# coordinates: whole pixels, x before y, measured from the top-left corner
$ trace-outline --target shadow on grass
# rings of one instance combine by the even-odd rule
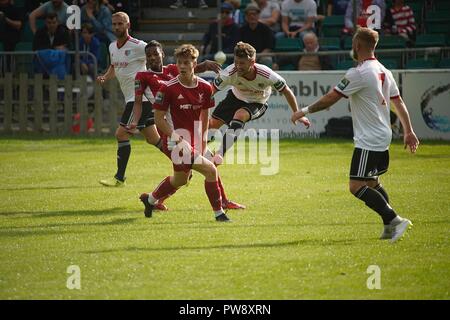
[[[102,216],[110,214],[125,213],[129,213],[129,211],[124,208],[108,208],[110,209],[94,210],[77,210],[71,211],[67,210],[59,211],[32,212],[30,211],[26,212],[16,211],[10,211],[0,212],[0,216],[7,216],[24,215],[28,215],[34,217],[42,218],[55,217],[63,217],[78,216],[82,217],[89,216]]]
[[[343,240],[314,239],[313,239],[306,239],[302,240],[292,241],[287,242],[267,243],[243,244],[216,245],[208,246],[177,247],[155,248],[130,247],[124,248],[102,250],[90,251],[85,251],[82,253],[92,254],[111,253],[125,251],[148,252],[171,251],[185,251],[208,250],[248,249],[261,248],[272,248],[304,245],[321,246],[346,245],[352,245],[357,241],[349,239]]]
[[[31,236],[36,231],[30,230],[25,230],[28,229],[51,228],[68,227],[72,227],[72,226],[76,227],[95,226],[109,226],[129,224],[138,219],[136,218],[127,218],[123,219],[115,219],[110,221],[94,222],[69,223],[47,224],[27,226],[17,226],[0,228],[0,239],[4,234],[8,234],[16,232],[13,230],[22,229],[26,229],[18,232],[22,235],[25,233],[30,233]],[[53,231],[58,231],[57,229]]]
[[[78,185],[79,186],[72,186],[58,187],[54,186],[44,187],[40,186],[28,187],[18,187],[4,188],[0,188],[0,191],[22,191],[43,190],[54,190],[75,189],[83,189],[100,188],[104,188],[103,186],[99,185],[86,186],[82,186]]]
[[[39,236],[52,235],[59,234],[74,233],[78,234],[85,231],[73,230],[60,230],[56,229],[50,230],[25,230],[28,229],[50,228],[69,227],[78,227],[101,226],[112,226],[128,224],[133,222],[138,218],[128,218],[126,219],[115,219],[111,221],[97,222],[68,223],[56,223],[41,225],[22,227],[16,227],[4,228],[0,229],[0,238],[16,237]],[[24,230],[16,230],[18,229],[26,229]]]

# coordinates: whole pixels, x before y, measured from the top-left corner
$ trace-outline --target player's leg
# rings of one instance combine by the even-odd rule
[[[224,135],[221,148],[219,149],[219,153],[222,157],[226,152],[235,142],[243,129],[245,125],[248,121],[255,120],[263,116],[268,107],[267,104],[253,103],[246,103],[237,99],[239,108],[235,112],[232,119],[229,123],[229,128]]]
[[[384,226],[384,230],[381,238],[385,239],[389,238],[391,241],[395,241],[407,230],[403,228],[410,225],[410,221],[402,218],[398,216],[393,208],[389,204],[383,194],[371,187],[376,185],[378,180],[376,174],[381,174],[387,171],[388,163],[388,156],[386,156],[387,151],[384,153],[355,148],[354,151],[350,171],[350,177],[349,188],[351,193],[366,204],[370,208],[381,216]],[[400,226],[401,230],[397,230]],[[401,235],[397,234],[400,231]]]
[[[228,124],[228,129],[226,130],[222,140],[222,144],[219,150],[219,154],[223,157],[226,153],[236,141],[238,137],[243,129],[245,125],[245,123],[251,119],[251,115],[248,110],[243,108],[239,108],[234,114],[232,120]]]
[[[154,122],[154,114],[152,108],[152,104],[147,101],[143,102],[141,118],[140,119],[137,126],[141,133],[145,138],[147,143],[153,145],[162,151],[162,141]]]
[[[217,179],[220,192],[222,200],[222,208],[225,209],[231,210],[240,209],[244,209],[247,207],[246,206],[233,201],[229,200],[225,192],[225,190],[223,186],[221,178],[219,172],[218,175]]]
[[[153,192],[149,193],[145,193],[141,194],[140,199],[144,205],[145,208],[144,213],[146,217],[152,217],[152,212],[155,208],[156,203],[162,198],[166,198],[174,194],[179,188],[187,183],[190,174],[190,170],[186,171],[174,171],[173,175],[165,178],[156,188]]]
[[[210,202],[212,208],[214,212],[216,221],[223,222],[231,221],[229,219],[223,210],[222,205],[222,200],[218,183],[218,174],[217,169],[214,164],[202,156],[197,154],[196,160],[192,166],[192,169],[202,174],[205,178],[205,191],[207,195]]]
[[[132,116],[133,102],[128,102],[126,106],[121,118],[120,124],[116,130],[115,135],[118,144],[117,153],[117,169],[116,173],[114,177],[98,181],[103,185],[113,187],[119,187],[125,185],[125,173],[131,152],[130,135],[125,128],[132,120]]]

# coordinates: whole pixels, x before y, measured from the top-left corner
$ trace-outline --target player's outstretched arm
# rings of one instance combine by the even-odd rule
[[[209,60],[205,60],[197,65],[194,70],[195,73],[201,73],[207,71],[212,71],[216,73],[219,73],[221,70],[221,65],[218,63],[214,61]]]
[[[298,111],[298,105],[295,97],[291,89],[286,85],[284,89],[281,91],[292,110],[293,114],[291,118],[292,123],[296,124],[296,120],[302,122],[308,129],[310,125],[310,123],[309,119],[303,116],[298,118],[294,119],[294,117]]]
[[[293,121],[297,121],[299,119],[303,117],[307,114],[317,112],[326,109],[330,107],[338,101],[340,100],[341,96],[341,95],[336,92],[337,91],[332,90],[317,101],[307,107],[303,108],[299,111],[296,112],[293,117]]]
[[[404,102],[400,96],[392,100],[398,116],[402,124],[404,135],[404,144],[406,149],[407,145],[410,149],[411,153],[415,153],[419,145],[419,141],[415,134],[413,130],[408,111]]]
[[[105,74],[97,77],[97,81],[102,85],[107,81],[114,78],[115,76],[115,70],[113,65],[110,65],[107,70]]]

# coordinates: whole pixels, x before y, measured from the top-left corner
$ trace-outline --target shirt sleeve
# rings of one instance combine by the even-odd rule
[[[231,84],[231,78],[229,75],[231,69],[228,69],[231,67],[229,67],[224,70],[220,72],[213,82],[214,87],[218,90],[222,90],[226,88],[227,86]],[[231,65],[234,66],[234,65],[235,64]]]
[[[144,73],[142,72],[138,72],[135,77],[135,95],[143,95],[145,91],[146,87],[146,83]]]
[[[350,68],[347,72],[343,79],[339,82],[339,84],[334,87],[334,91],[335,91],[344,97],[347,98],[352,95],[356,93],[364,87],[364,82],[360,74],[355,68]]]
[[[166,111],[169,109],[170,101],[170,93],[167,86],[163,84],[160,88],[156,95],[155,100],[155,102],[152,107],[157,110]]]
[[[317,6],[315,2],[313,0],[310,4],[310,6],[307,11],[306,16],[306,17],[310,18],[308,17],[313,17],[317,16]]]
[[[275,90],[279,92],[283,91],[286,86],[286,80],[277,73],[273,72],[271,72],[269,79],[271,85]]]

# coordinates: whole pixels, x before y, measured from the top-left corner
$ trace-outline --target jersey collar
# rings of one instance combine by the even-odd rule
[[[116,42],[117,48],[117,49],[121,49],[127,42],[130,38],[131,40],[131,36],[128,35],[128,36],[124,43],[120,46],[119,45],[118,41]]]

